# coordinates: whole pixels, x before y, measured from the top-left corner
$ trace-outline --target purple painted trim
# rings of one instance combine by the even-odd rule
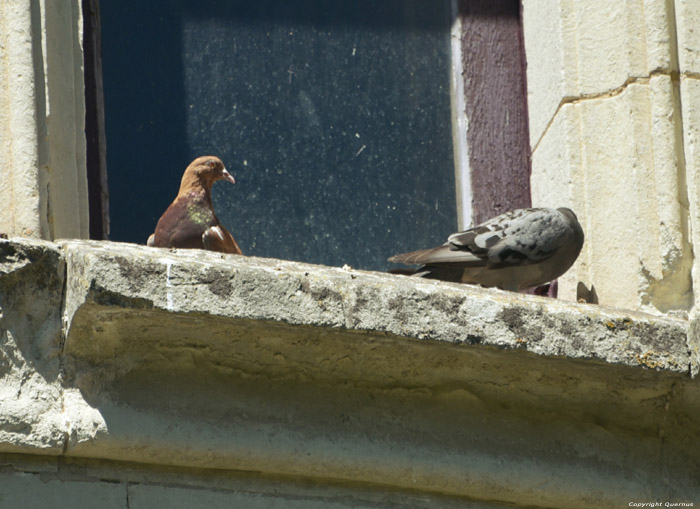
[[[472,186],[473,220],[475,224],[511,209],[531,206],[530,177],[531,172],[526,89],[526,70],[520,0],[460,0],[459,11],[462,21],[462,50],[466,111],[468,126],[467,136]]]

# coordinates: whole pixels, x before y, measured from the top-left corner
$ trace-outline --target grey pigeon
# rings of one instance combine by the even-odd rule
[[[423,277],[448,281],[477,284],[486,287],[497,287],[505,290],[516,291],[536,287],[553,280],[565,273],[575,262],[583,246],[584,233],[573,211],[567,208],[530,208],[509,211],[472,228],[450,235],[446,243],[435,248],[396,255],[389,258],[390,262],[423,266],[411,274]],[[410,271],[398,269],[396,273],[406,274]]]

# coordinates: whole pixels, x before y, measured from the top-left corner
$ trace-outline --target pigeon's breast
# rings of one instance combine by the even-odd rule
[[[186,219],[191,222],[204,228],[205,229],[216,224],[216,219],[212,210],[208,205],[199,200],[190,200],[187,205]]]

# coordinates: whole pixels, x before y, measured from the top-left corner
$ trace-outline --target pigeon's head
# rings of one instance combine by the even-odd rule
[[[210,188],[217,180],[225,180],[231,183],[235,183],[235,179],[226,169],[222,161],[217,156],[203,156],[194,160],[188,167],[185,173],[193,174],[204,186]]]

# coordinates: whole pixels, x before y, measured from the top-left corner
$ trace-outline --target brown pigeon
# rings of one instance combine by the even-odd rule
[[[237,254],[243,254],[232,235],[226,230],[215,215],[211,197],[211,190],[214,183],[221,179],[235,184],[234,179],[228,172],[219,158],[214,156],[204,156],[196,159],[187,167],[183,175],[178,195],[159,220],[154,233],[148,238],[147,245],[155,247],[195,248]]]
[[[573,265],[583,246],[584,234],[574,212],[567,208],[530,208],[509,211],[472,228],[449,236],[446,243],[436,248],[395,255],[388,260],[395,263],[424,265],[412,275],[448,281],[477,284],[487,287],[496,287],[511,291],[518,291],[539,286],[560,277]],[[406,274],[406,270],[399,269],[398,273]]]

